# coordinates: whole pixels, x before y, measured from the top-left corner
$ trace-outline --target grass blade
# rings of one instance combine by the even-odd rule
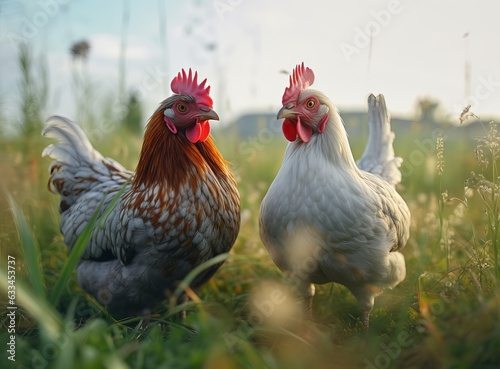
[[[51,302],[54,306],[58,304],[64,290],[71,278],[72,274],[78,263],[91,237],[96,225],[103,226],[105,220],[118,201],[121,196],[124,192],[129,181],[127,181],[119,191],[114,196],[106,208],[100,222],[99,219],[100,210],[103,204],[105,197],[103,199],[87,224],[78,238],[69,255],[54,288],[51,298]]]
[[[39,298],[44,298],[46,294],[40,250],[36,238],[35,238],[31,229],[28,224],[24,215],[14,199],[10,194],[6,194],[15,221],[19,236],[21,248],[24,256],[24,261],[26,265],[30,282],[34,293]]]
[[[215,265],[223,262],[229,257],[229,253],[224,253],[210,259],[191,270],[185,278],[180,282],[173,295],[177,299],[183,292],[185,288],[191,284],[198,274],[207,269]]]
[[[20,279],[15,279],[15,303],[22,306],[30,316],[34,318],[38,323],[40,327],[51,339],[55,340],[59,335],[63,326],[62,321],[59,315],[47,301],[43,296],[37,296]],[[8,287],[9,285],[7,276],[8,274],[4,266],[5,265],[0,265],[0,290],[4,291],[3,297],[7,295]]]
[[[73,272],[81,257],[90,239],[98,219],[101,203],[98,208],[89,221],[78,238],[67,259],[56,283],[52,294],[50,298],[51,303],[56,307],[59,302],[63,292],[69,281]]]

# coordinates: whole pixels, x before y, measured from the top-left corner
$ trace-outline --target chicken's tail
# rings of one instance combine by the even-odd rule
[[[376,175],[382,178],[393,185],[400,183],[401,179],[400,167],[402,163],[402,158],[394,156],[393,142],[395,136],[391,129],[390,117],[386,105],[384,96],[381,94],[376,97],[372,94],[368,97],[369,111],[369,136],[367,145],[361,158],[357,163],[359,168]]]
[[[42,152],[42,157],[48,156],[54,160],[49,167],[50,176],[48,185],[50,190],[61,195],[60,210],[62,212],[69,208],[81,194],[89,191],[106,181],[113,180],[118,182],[125,181],[132,174],[112,159],[102,157],[101,153],[95,150],[84,132],[77,124],[66,118],[59,116],[52,116],[46,122],[42,132],[43,136],[56,139],[56,143],[48,145]]]

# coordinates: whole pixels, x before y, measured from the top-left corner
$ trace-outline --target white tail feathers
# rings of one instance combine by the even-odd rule
[[[400,183],[401,177],[400,167],[402,163],[402,158],[394,156],[393,142],[395,136],[391,129],[390,118],[387,109],[384,96],[381,94],[376,97],[372,94],[368,97],[369,111],[369,138],[363,154],[361,158],[357,163],[358,167],[367,172],[377,175],[393,185]]]
[[[75,123],[65,117],[54,116],[48,119],[42,132],[43,136],[55,139],[59,142],[49,145],[42,152],[42,157],[49,156],[54,160],[49,167],[49,188],[52,192],[61,194],[60,211],[62,212],[70,208],[82,194],[93,190],[94,186],[99,186],[105,182],[123,184],[132,174],[112,159],[104,158],[101,153],[94,149],[83,130]]]
[[[83,130],[75,123],[66,118],[58,116],[52,116],[46,121],[44,129],[41,131],[43,136],[55,139],[59,142],[51,144],[44,149],[42,153],[42,157],[48,156],[54,160],[49,167],[50,178],[48,183],[50,191],[61,194],[60,209],[60,213],[66,210],[77,200],[81,193],[87,192],[94,185],[99,182],[99,173],[95,170],[103,166],[103,157],[99,152],[94,149]]]
[[[70,166],[77,166],[84,162],[88,163],[97,160],[102,160],[103,156],[99,152],[94,149],[83,130],[77,124],[66,118],[59,116],[52,116],[46,121],[44,129],[42,131],[43,136],[56,139],[58,143],[49,145],[42,151],[42,157],[48,156],[60,163]]]

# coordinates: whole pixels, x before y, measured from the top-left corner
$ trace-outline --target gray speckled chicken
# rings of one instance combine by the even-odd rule
[[[162,102],[150,119],[146,128],[140,158],[135,172],[128,171],[115,161],[104,157],[93,148],[85,134],[76,124],[62,117],[54,116],[48,120],[42,134],[59,142],[46,147],[42,155],[51,157],[49,187],[52,192],[60,194],[61,231],[70,252],[80,234],[101,203],[101,216],[110,202],[125,185],[125,190],[101,227],[95,228],[78,266],[77,273],[79,284],[118,318],[150,312],[193,268],[218,255],[229,251],[236,240],[240,222],[239,196],[235,180],[211,138],[209,120],[219,120],[213,109],[206,80],[198,85],[196,73],[182,71],[172,81],[171,88],[174,94]],[[199,274],[191,284],[194,289],[207,281],[219,268],[219,263]]]
[[[394,138],[383,95],[369,97],[369,140],[362,157],[357,164],[352,155],[345,129],[335,107],[324,94],[308,87],[314,83],[314,72],[303,64],[296,67],[290,79],[290,86],[285,90],[278,118],[284,118],[282,125],[284,135],[290,142],[287,147],[282,165],[262,202],[260,212],[260,237],[277,266],[289,275],[306,301],[306,307],[311,310],[314,285],[335,282],[345,285],[357,299],[363,311],[362,322],[368,328],[369,316],[374,304],[374,298],[386,288],[392,288],[405,279],[405,260],[400,251],[409,239],[410,213],[407,205],[394,188],[401,178],[399,169],[402,160],[394,156],[392,144]]]

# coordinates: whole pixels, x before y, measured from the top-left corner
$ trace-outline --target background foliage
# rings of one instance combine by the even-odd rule
[[[4,349],[0,357],[0,367],[45,368],[300,368],[308,366],[320,368],[497,368],[500,363],[500,300],[498,282],[500,278],[499,245],[498,163],[500,140],[495,123],[482,125],[480,139],[458,134],[453,126],[443,126],[437,138],[430,130],[396,137],[395,150],[409,165],[399,190],[410,207],[412,215],[411,237],[404,251],[407,262],[407,279],[399,286],[377,298],[369,333],[364,333],[358,320],[360,312],[355,300],[343,286],[331,284],[318,287],[315,299],[315,321],[304,319],[297,308],[299,302],[291,287],[271,261],[258,236],[258,214],[260,203],[280,165],[286,143],[279,134],[258,146],[257,156],[248,157],[241,152],[241,140],[230,127],[215,131],[216,142],[225,158],[232,162],[242,198],[242,227],[237,242],[224,265],[205,287],[191,294],[192,300],[182,307],[188,310],[187,320],[179,321],[178,309],[164,305],[154,316],[115,321],[78,287],[73,274],[61,273],[74,260],[68,256],[58,226],[57,197],[46,189],[48,160],[39,157],[48,142],[38,135],[46,112],[46,79],[33,77],[34,64],[42,68],[38,75],[44,76],[43,63],[34,62],[28,48],[20,48],[19,62],[23,77],[19,121],[6,121],[0,110],[1,127],[16,126],[16,135],[3,135],[0,139],[0,163],[1,189],[4,195],[0,197],[1,287],[0,302],[1,342],[8,342],[7,324],[6,262],[8,255],[16,257],[17,324],[16,329],[16,363],[8,361]],[[114,121],[103,106],[103,113],[80,111],[87,127],[98,130],[103,121],[111,121],[103,135],[94,135],[95,148],[129,168],[136,168],[141,142],[136,123],[141,108],[130,95],[128,115]],[[349,137],[355,157],[359,157],[365,145],[363,137]],[[76,94],[91,94],[90,85],[75,75]]]

